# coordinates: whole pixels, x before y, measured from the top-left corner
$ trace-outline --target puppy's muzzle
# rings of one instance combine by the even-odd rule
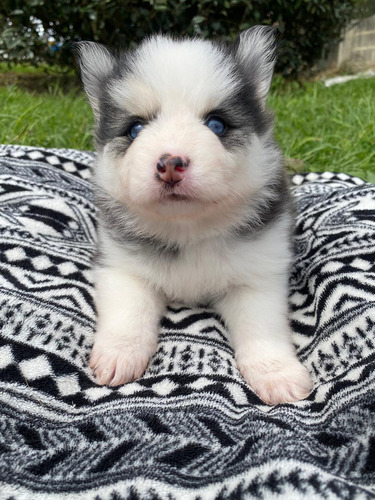
[[[157,174],[158,179],[171,186],[173,186],[182,180],[189,165],[190,159],[186,157],[182,156],[174,156],[168,153],[162,155],[159,160],[156,166]]]

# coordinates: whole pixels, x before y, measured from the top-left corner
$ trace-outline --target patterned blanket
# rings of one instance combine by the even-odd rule
[[[222,320],[211,310],[171,304],[161,324],[158,349],[142,379],[118,388],[96,386],[87,365],[95,327],[91,262],[96,240],[96,215],[89,178],[93,153],[12,146],[1,146],[0,159],[0,498],[10,500],[118,500],[122,499],[171,500],[216,500],[252,498],[327,499],[375,498],[375,187],[349,175],[331,173],[295,175],[293,180],[298,212],[295,245],[295,260],[290,279],[290,319],[299,356],[316,381],[314,391],[306,401],[269,407],[260,401],[238,373]]]

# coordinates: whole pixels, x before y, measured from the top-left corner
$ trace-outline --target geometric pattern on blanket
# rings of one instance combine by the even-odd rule
[[[375,498],[375,187],[357,178],[333,173],[295,175],[292,179],[297,211],[294,264],[290,275],[290,319],[299,356],[314,378],[314,390],[306,401],[269,407],[262,403],[238,373],[223,321],[214,311],[203,307],[189,308],[172,303],[161,323],[158,349],[142,379],[117,388],[97,387],[87,366],[95,328],[91,266],[96,237],[96,211],[89,179],[94,153],[15,146],[0,146],[0,488],[0,499],[97,499],[153,499],[332,498]]]

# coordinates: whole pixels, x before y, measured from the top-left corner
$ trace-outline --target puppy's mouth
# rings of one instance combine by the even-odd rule
[[[188,201],[190,200],[189,196],[181,194],[176,193],[172,193],[167,195],[167,199],[173,201]]]
[[[192,201],[194,197],[181,190],[182,186],[178,185],[181,183],[177,183],[173,185],[163,185],[161,190],[159,199],[162,203],[169,202],[185,202]]]
[[[185,202],[183,203],[189,202],[193,200],[190,196],[184,194],[172,193],[163,193],[159,200],[160,203],[163,204]]]

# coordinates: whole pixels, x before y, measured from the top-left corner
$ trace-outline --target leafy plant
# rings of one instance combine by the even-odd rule
[[[176,35],[198,36],[231,40],[241,31],[258,23],[278,26],[281,42],[278,69],[282,74],[294,76],[311,71],[316,61],[339,39],[341,30],[352,18],[359,6],[368,0],[274,0],[129,0],[121,1],[115,0],[61,0],[57,2],[46,2],[42,0],[2,0],[0,7],[0,25],[3,29],[0,38],[0,59],[11,61],[52,61],[61,65],[73,66],[71,50],[72,42],[83,39],[96,41],[113,46],[132,46],[151,33],[166,32]],[[48,37],[53,37],[56,44],[48,46]]]

